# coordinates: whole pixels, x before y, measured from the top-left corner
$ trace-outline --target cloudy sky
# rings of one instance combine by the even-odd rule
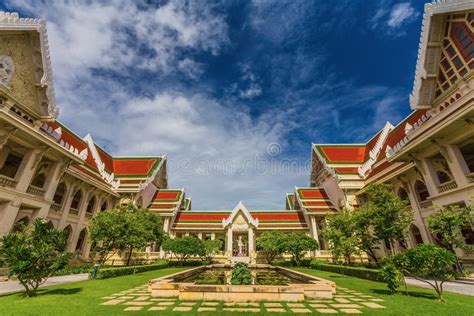
[[[367,0],[301,1],[188,1],[139,1],[83,2],[6,0],[0,4],[0,9],[19,12],[23,16],[47,19],[53,71],[61,121],[82,136],[90,132],[95,141],[114,155],[167,155],[170,187],[186,189],[187,195],[193,197],[193,209],[230,209],[241,199],[250,209],[284,209],[284,194],[299,186],[308,186],[311,143],[364,143],[388,120],[395,124],[409,113],[408,97],[412,86],[424,1]]]

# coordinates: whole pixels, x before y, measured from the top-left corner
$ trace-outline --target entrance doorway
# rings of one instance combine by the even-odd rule
[[[235,257],[248,257],[248,234],[246,233],[235,233],[233,236],[233,243],[232,256]]]

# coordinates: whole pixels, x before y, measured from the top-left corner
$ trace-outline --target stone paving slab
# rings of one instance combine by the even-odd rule
[[[165,301],[163,302],[158,302],[158,304],[156,305],[163,306],[168,306],[173,305],[175,304],[174,300],[173,302]]]
[[[295,313],[311,313],[311,310],[310,310],[306,308],[290,308],[291,311]]]
[[[264,303],[264,306],[267,307],[282,307],[282,304],[280,303]]]
[[[285,312],[287,311],[283,308],[267,308],[266,311],[269,312]]]
[[[371,302],[361,302],[361,304],[366,306],[370,308],[376,309],[385,308],[385,307],[379,304]]]
[[[200,307],[196,310],[199,312],[215,311],[216,311],[216,308],[214,307]]]
[[[182,312],[191,311],[192,309],[192,307],[182,306],[179,306],[175,307],[171,310],[176,311],[178,311]]]
[[[316,309],[317,312],[324,314],[335,314],[339,312],[337,310],[328,308],[329,309]]]
[[[125,308],[124,311],[139,311],[144,307],[135,306],[132,306]]]
[[[348,314],[358,314],[363,313],[360,310],[356,309],[340,309],[341,312]]]
[[[260,312],[260,309],[258,308],[223,308],[223,311],[236,312]]]
[[[300,303],[287,303],[288,308],[289,307],[298,308],[304,308],[305,306],[304,304]]]
[[[155,306],[151,307],[147,310],[150,311],[162,311],[166,310],[167,307],[161,306]]]

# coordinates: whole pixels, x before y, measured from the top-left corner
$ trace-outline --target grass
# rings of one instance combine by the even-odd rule
[[[99,305],[103,302],[102,297],[145,284],[151,279],[156,278],[184,270],[189,268],[168,268],[136,274],[101,280],[90,280],[52,286],[45,288],[39,289],[37,297],[27,298],[21,293],[6,294],[0,297],[0,315],[106,315],[129,314],[122,311],[124,306],[109,306]]]
[[[387,308],[375,310],[365,309],[363,315],[424,315],[448,315],[452,316],[459,315],[474,315],[474,297],[453,293],[445,292],[444,297],[447,302],[439,302],[436,297],[434,290],[426,289],[410,286],[408,288],[409,296],[406,296],[403,286],[396,294],[390,295],[384,283],[376,282],[324,271],[307,268],[294,268],[295,270],[336,282],[337,285],[343,287],[376,297],[385,300],[380,303]]]
[[[124,305],[109,306],[99,305],[104,301],[102,297],[145,284],[151,279],[187,269],[188,268],[166,268],[137,274],[101,280],[85,281],[48,287],[40,290],[37,297],[27,298],[20,293],[8,294],[0,297],[0,315],[128,315],[149,315],[157,313],[161,315],[217,315],[216,312],[204,313],[197,313],[194,308],[192,313],[164,311],[166,312],[150,312],[145,309],[137,312],[123,312]],[[450,293],[445,293],[446,303],[437,301],[433,291],[415,287],[409,287],[410,297],[401,292],[393,295],[388,294],[385,284],[342,275],[335,273],[304,268],[298,268],[296,270],[334,281],[340,286],[373,296],[385,300],[381,304],[387,308],[378,310],[365,308],[362,310],[364,315],[382,314],[387,315],[474,315],[474,301],[473,297]],[[240,315],[248,315],[248,313],[229,313],[225,314]],[[278,315],[298,315],[293,313],[278,313]],[[250,314],[253,315],[263,315],[263,312]]]

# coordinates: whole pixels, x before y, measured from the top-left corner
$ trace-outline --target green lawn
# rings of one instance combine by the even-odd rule
[[[295,270],[327,279],[335,282],[339,286],[354,290],[380,298],[386,301],[380,303],[387,308],[375,310],[364,309],[364,315],[382,314],[387,315],[448,315],[452,316],[457,315],[474,315],[474,297],[463,295],[445,292],[446,302],[439,302],[436,298],[434,290],[425,289],[417,287],[408,287],[410,296],[404,295],[404,287],[401,287],[399,292],[393,295],[389,294],[384,283],[376,282],[342,275],[335,273],[305,268],[299,268]]]
[[[11,294],[0,296],[0,315],[115,315],[148,315],[152,314],[167,315],[191,314],[196,315],[207,315],[204,313],[197,313],[195,306],[192,313],[174,312],[170,311],[150,312],[145,307],[142,311],[130,312],[123,311],[124,305],[105,306],[100,304],[105,301],[102,297],[107,296],[145,284],[151,279],[184,270],[186,268],[169,268],[132,275],[102,280],[85,281],[48,287],[40,290],[39,295],[33,298],[26,298],[20,293]],[[363,309],[363,315],[383,314],[394,315],[474,315],[474,298],[456,294],[446,293],[447,302],[443,303],[437,301],[433,293],[429,290],[413,287],[409,288],[411,295],[408,297],[400,293],[393,295],[388,294],[384,284],[322,271],[302,268],[296,270],[325,278],[336,282],[338,286],[344,287],[385,300],[381,303],[386,309]],[[241,315],[249,315],[249,313],[231,313],[227,312],[224,314]],[[215,312],[211,312],[206,314],[216,316],[223,313]],[[279,313],[276,315],[297,315],[293,313]],[[263,315],[263,312],[250,314],[253,315]],[[218,304],[222,307],[222,303]]]
[[[52,286],[45,288],[39,290],[38,296],[31,298],[25,298],[21,293],[9,294],[0,297],[0,315],[104,315],[131,314],[123,312],[123,306],[104,306],[99,304],[103,302],[102,297],[145,284],[151,279],[178,272],[188,268],[167,268],[137,274],[101,280],[91,280],[59,285]]]

